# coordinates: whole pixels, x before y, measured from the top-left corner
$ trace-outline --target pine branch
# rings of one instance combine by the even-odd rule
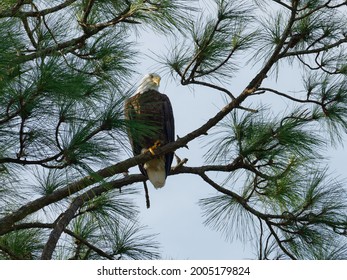
[[[333,0],[328,0],[327,2],[312,9],[311,9],[306,13],[296,19],[298,21],[299,21],[325,8],[330,9],[335,9],[347,5],[347,2],[345,1],[341,3],[334,5],[329,5],[332,1]],[[308,8],[306,6],[299,10],[299,12],[304,11]]]
[[[287,9],[292,11],[293,9],[291,6],[285,3],[280,0],[271,0],[274,2],[286,8]]]
[[[233,55],[237,49],[233,47],[227,57],[219,64],[213,68],[207,71],[202,72],[197,75],[194,76],[194,78],[202,77],[203,76],[208,75],[217,71],[225,65],[226,65]]]
[[[293,260],[296,260],[297,258],[283,246],[283,241],[280,240],[280,238],[275,231],[272,226],[268,221],[265,221],[272,235],[275,239],[278,245],[285,254]]]
[[[201,178],[215,189],[220,192],[224,194],[233,198],[234,199],[248,211],[254,215],[260,218],[265,221],[269,219],[281,219],[285,217],[283,215],[265,214],[251,207],[246,199],[236,193],[222,187],[209,178],[205,173],[200,173],[199,175]]]
[[[17,255],[12,253],[11,250],[10,250],[4,246],[0,245],[0,252],[4,253],[10,258],[8,259],[14,260],[18,260],[20,259]]]
[[[36,49],[38,48],[38,44],[35,39],[32,31],[29,26],[28,20],[27,17],[22,17],[24,18],[21,18],[23,25],[24,28],[31,43],[34,47]]]
[[[102,257],[107,258],[105,259],[113,260],[114,258],[110,255],[104,251],[97,247],[92,244],[77,234],[76,234],[72,231],[66,228],[62,231],[65,233],[79,241],[82,245],[83,244],[95,252]],[[13,231],[25,229],[39,228],[44,229],[50,229],[54,228],[55,224],[49,223],[31,222],[33,223],[22,223],[14,225],[11,231]]]
[[[269,88],[261,87],[253,94],[261,94],[264,92],[270,92],[275,94],[286,98],[295,102],[304,104],[311,103],[321,106],[324,105],[320,102],[315,100],[308,99],[304,99],[306,100],[296,98],[289,95],[285,93]]]
[[[29,204],[24,205],[17,210],[6,216],[0,219],[0,235],[6,233],[11,230],[13,224],[21,220],[30,214],[36,212],[44,207],[68,197],[89,186],[102,179],[96,179],[96,177],[88,176],[65,187],[58,189],[52,193],[41,197],[28,203]],[[142,175],[135,175],[131,176],[127,176],[121,179],[117,180],[117,185],[113,184],[113,188],[120,188],[123,186],[131,184],[137,182],[142,181],[146,178]],[[110,190],[109,186],[102,185],[93,189],[94,194],[92,196],[101,194],[109,190]]]
[[[21,165],[40,165],[48,168],[51,167],[47,163],[58,160],[62,155],[64,153],[60,152],[56,154],[46,158],[37,160],[31,160],[16,158],[12,158],[8,157],[0,158],[0,164],[9,163],[13,163]],[[61,168],[58,166],[51,166],[52,168]],[[23,146],[21,150],[23,151]]]
[[[66,153],[69,147],[63,148],[60,144],[58,134],[59,136],[59,128],[62,121],[58,121],[55,131],[55,138],[56,142],[59,152],[51,156],[41,159],[31,160],[25,159],[25,142],[24,127],[25,119],[23,117],[20,125],[19,138],[19,144],[20,148],[17,154],[17,158],[13,158],[7,157],[0,158],[0,164],[7,163],[13,163],[23,165],[40,165],[46,168],[55,169],[62,169],[72,164],[69,159]],[[92,130],[88,134],[84,136],[83,141],[87,142],[100,133],[108,129],[101,125]]]
[[[64,2],[58,5],[45,9],[38,11],[19,11],[20,7],[24,4],[32,4],[32,1],[24,0],[20,0],[15,6],[12,10],[2,11],[0,11],[0,18],[11,17],[17,17],[21,18],[28,17],[32,17],[36,18],[50,14],[57,12],[69,6],[78,0],[67,0]]]
[[[258,217],[259,224],[260,230],[259,238],[258,245],[259,243],[258,254],[258,260],[263,260],[263,237],[264,233],[263,226],[263,221]],[[265,255],[264,253],[264,257],[266,257],[266,253]],[[264,252],[265,253],[265,249]]]
[[[83,17],[82,18],[82,22],[81,20],[82,25],[87,25],[87,20],[91,12],[93,6],[95,2],[95,0],[89,0],[85,8]]]
[[[321,52],[327,51],[340,46],[346,43],[347,43],[347,36],[343,36],[346,37],[341,39],[333,43],[319,48],[313,49],[298,50],[296,51],[281,53],[280,57],[283,58],[294,56],[304,55],[320,53]]]
[[[211,43],[217,31],[220,24],[221,24],[222,20],[220,17],[216,22],[210,35],[204,43],[204,45],[200,46],[199,45],[199,50],[196,54],[192,60],[186,67],[183,73],[182,80],[184,82],[192,80],[195,76],[195,74],[202,61],[200,57],[204,52],[206,47]],[[186,77],[186,73],[190,70],[190,74],[189,75],[187,79]],[[190,69],[192,67],[191,71]]]
[[[235,99],[234,95],[228,90],[225,88],[218,86],[214,84],[202,81],[199,81],[194,78],[190,80],[182,82],[183,85],[194,84],[201,85],[207,87],[212,88],[225,93],[232,99]]]
[[[82,22],[79,23],[83,28],[84,33],[78,37],[69,40],[64,42],[56,42],[55,46],[47,47],[43,49],[37,50],[29,55],[22,54],[18,57],[18,61],[22,63],[33,60],[37,58],[53,55],[57,53],[61,54],[65,54],[73,52],[77,49],[84,45],[87,40],[103,30],[108,27],[114,26],[118,24],[127,20],[128,18],[133,16],[133,13],[130,12],[130,7],[127,7],[122,13],[111,20],[101,23],[93,24],[89,24]],[[47,12],[42,12],[42,14],[37,14],[37,17],[43,17],[49,13]]]
[[[305,130],[314,120],[325,121],[336,130],[347,127],[345,104],[345,83],[338,81],[320,80],[321,76],[310,77],[304,85],[307,90],[307,100],[261,85],[279,61],[293,61],[297,58],[310,72],[325,73],[329,76],[339,74],[338,69],[344,62],[344,48],[347,38],[338,22],[320,26],[321,20],[311,26],[311,14],[315,20],[315,13],[344,6],[347,2],[331,1],[300,5],[301,1],[274,1],[290,14],[286,23],[278,21],[275,30],[270,27],[271,51],[263,66],[244,89],[236,96],[228,89],[211,82],[199,81],[204,77],[208,78],[233,69],[228,63],[238,47],[227,48],[223,43],[229,40],[233,33],[223,28],[236,28],[231,25],[221,26],[222,16],[232,18],[234,14],[218,14],[218,21],[209,21],[202,40],[195,40],[197,49],[192,58],[179,54],[171,67],[180,76],[182,85],[197,84],[223,92],[231,98],[230,102],[201,126],[175,141],[157,149],[155,157],[185,147],[193,140],[206,135],[232,112],[238,117],[240,109],[252,112],[257,111],[242,106],[249,97],[267,92],[283,97],[300,105],[314,105],[311,113],[307,110],[296,111],[272,123],[265,115],[260,120],[255,114],[249,117],[249,123],[234,123],[234,127],[228,125],[229,137],[218,153],[226,158],[214,161],[228,164],[192,167],[181,165],[172,169],[170,175],[193,174],[198,176],[222,195],[226,207],[238,207],[248,215],[259,220],[259,259],[267,259],[272,253],[273,248],[278,247],[291,259],[301,258],[295,248],[298,237],[305,248],[308,239],[317,237],[318,228],[324,231],[318,235],[324,238],[347,234],[343,205],[339,203],[339,196],[329,196],[301,182],[304,171],[298,169],[312,168],[301,162],[307,162],[317,155],[315,149],[321,141]],[[18,95],[13,97],[10,90],[2,101],[3,111],[0,121],[2,127],[8,126],[15,136],[9,136],[17,153],[17,157],[4,148],[0,163],[9,167],[17,165],[38,165],[48,168],[57,169],[80,163],[79,168],[88,160],[92,161],[110,157],[104,156],[109,150],[103,147],[111,137],[118,142],[117,136],[120,119],[112,113],[108,114],[91,113],[91,117],[85,115],[97,107],[89,108],[85,114],[78,115],[80,109],[96,103],[104,106],[102,97],[97,96],[90,98],[90,86],[70,98],[77,108],[66,108],[67,120],[51,118],[46,126],[51,133],[46,137],[42,137],[43,130],[35,129],[34,125],[59,108],[65,109],[65,92],[72,93],[68,74],[47,87],[47,101],[44,90],[40,91],[42,84],[56,73],[55,67],[45,67],[42,62],[63,63],[61,70],[69,69],[73,75],[84,69],[97,80],[97,95],[106,88],[103,84],[105,77],[93,70],[97,63],[112,60],[108,56],[119,47],[110,48],[108,43],[115,45],[107,31],[121,23],[151,23],[157,31],[175,25],[171,20],[173,15],[163,13],[172,11],[171,1],[158,3],[143,1],[137,5],[129,1],[123,1],[120,7],[112,6],[115,10],[99,17],[103,19],[96,22],[100,6],[112,7],[110,2],[83,1],[78,30],[61,40],[59,29],[49,25],[47,20],[57,12],[61,13],[76,1],[66,1],[56,6],[41,10],[32,3],[33,11],[21,10],[25,1],[17,1],[16,5],[7,11],[0,11],[0,16],[15,17],[20,26],[21,33],[8,35],[9,44],[23,40],[32,47],[21,46],[13,50],[6,45],[3,49],[5,65],[9,57],[24,66],[21,75],[13,76],[6,66],[0,69],[0,86],[5,87],[11,84],[11,89]],[[148,153],[117,162],[66,185],[56,185],[42,196],[22,206],[0,219],[0,235],[19,230],[18,222],[49,205],[59,205],[72,197],[76,197],[53,224],[46,226],[52,230],[42,254],[43,260],[51,258],[58,242],[64,232],[88,247],[88,254],[93,251],[108,259],[113,257],[67,229],[67,225],[76,217],[91,214],[97,207],[82,208],[85,203],[114,189],[120,189],[131,184],[146,181],[145,176],[138,174],[113,178],[132,167],[150,160],[155,156]],[[241,50],[246,49],[256,31],[244,37],[242,21],[232,46],[239,45]],[[242,171],[246,178],[244,188],[240,193],[233,187],[227,187],[230,178],[235,178]],[[207,176],[207,172],[222,172],[229,176],[222,186]],[[214,64],[204,63],[203,48],[213,43],[214,36],[217,44],[208,49],[206,61]],[[17,92],[16,77],[29,82]],[[107,130],[111,136],[102,142],[100,133]],[[64,88],[55,96],[49,95],[57,89],[56,83]],[[80,245],[76,248],[76,257],[83,252],[84,246]],[[307,63],[304,55],[317,64],[315,68]],[[306,187],[312,194],[302,199]],[[222,55],[215,59],[215,50],[222,50]],[[333,53],[338,46],[343,46],[340,54]],[[38,133],[29,139],[27,130]],[[164,20],[168,20],[165,26],[159,26]],[[51,110],[42,107],[53,104]],[[220,5],[229,1],[218,1]],[[122,67],[115,63],[112,67]],[[58,60],[51,59],[56,55]]]
[[[281,55],[281,51],[286,41],[290,34],[295,21],[298,2],[297,0],[293,5],[293,9],[291,11],[291,15],[289,19],[281,37],[277,45],[272,54],[265,65],[262,69],[255,77],[250,83],[248,87],[248,93],[252,93],[256,91],[260,86],[262,81],[265,79],[266,75],[270,70],[274,64],[276,64],[283,55]]]
[[[52,255],[56,247],[56,245],[61,235],[66,228],[69,223],[74,217],[76,212],[84,203],[85,202],[93,198],[95,194],[91,194],[90,193],[91,197],[85,196],[85,194],[82,194],[73,200],[73,201],[67,210],[59,216],[57,220],[54,222],[54,226],[44,247],[42,252],[41,259],[45,259],[47,260],[52,258]]]
[[[156,157],[157,156],[163,155],[169,152],[173,152],[179,148],[184,147],[191,141],[202,135],[205,135],[209,129],[213,127],[234,109],[239,108],[242,102],[251,94],[257,90],[274,64],[278,61],[280,52],[290,32],[290,29],[294,21],[295,13],[292,14],[287,27],[283,35],[280,43],[276,48],[271,56],[265,65],[251,81],[239,96],[234,99],[221,110],[213,117],[200,127],[183,137],[162,147],[157,149]],[[10,215],[0,219],[0,234],[7,231],[11,226],[14,223],[22,219],[29,214],[38,210],[47,203],[51,203],[58,201],[66,195],[66,190],[79,190],[97,182],[92,178],[84,178],[72,184],[64,191],[60,191],[52,197],[43,197],[36,200],[26,206],[23,206],[19,209]],[[126,172],[129,168],[148,161],[153,157],[149,152],[123,161],[109,167],[100,170],[95,173],[98,178],[106,178],[121,173]],[[57,47],[48,48],[42,51],[26,56],[26,58],[33,58],[37,55],[42,56],[46,55],[54,50],[63,49],[68,46],[72,46],[79,42],[82,42],[97,32],[96,29],[89,34],[85,34],[76,39],[71,40],[61,44]]]
[[[7,216],[0,219],[0,235],[4,234],[11,230],[13,224],[27,216],[53,203],[55,203],[76,193],[99,181],[103,178],[106,178],[110,176],[111,168],[107,168],[96,173],[96,176],[88,176],[80,180],[70,184],[63,188],[58,189],[52,193],[37,199],[21,207]],[[236,170],[243,166],[239,158],[236,158],[234,162],[228,165],[222,166],[215,165],[196,167],[190,167],[182,166],[176,170],[172,171],[171,175],[184,174],[184,173],[191,174],[200,174],[201,172],[214,171],[228,172]],[[118,179],[107,183],[107,186],[103,185],[99,186],[93,188],[93,196],[101,194],[112,189],[120,189],[125,186],[138,182],[144,182],[147,178],[142,175],[130,175],[120,179]],[[134,157],[137,158],[143,158],[145,155]],[[139,161],[135,160],[135,164]]]
[[[274,237],[277,242],[278,245],[284,253],[292,259],[296,259],[294,255],[293,255],[284,247],[282,243],[283,243],[278,236],[273,228],[271,223],[270,220],[275,219],[286,219],[286,215],[281,215],[265,214],[257,210],[249,205],[246,199],[245,199],[236,193],[222,187],[209,178],[205,173],[199,173],[200,177],[206,182],[218,191],[226,195],[231,197],[239,203],[244,208],[255,216],[260,220],[265,222],[267,224],[270,231]],[[288,218],[290,217],[289,215]]]

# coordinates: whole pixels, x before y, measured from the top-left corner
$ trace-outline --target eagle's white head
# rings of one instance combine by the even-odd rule
[[[158,91],[158,90],[160,83],[161,78],[158,74],[154,73],[151,73],[144,76],[140,83],[140,85],[137,90],[136,93],[140,93],[141,94],[149,90],[154,90]]]

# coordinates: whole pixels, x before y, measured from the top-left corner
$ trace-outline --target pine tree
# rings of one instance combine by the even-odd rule
[[[123,118],[123,103],[134,91],[132,80],[138,50],[132,41],[134,33],[140,33],[146,28],[169,38],[174,37],[177,43],[169,46],[167,54],[158,60],[164,72],[171,74],[172,79],[187,87],[204,87],[225,96],[225,106],[215,116],[206,116],[207,122],[173,142],[158,149],[157,155],[183,148],[198,137],[205,140],[202,150],[206,162],[196,167],[188,166],[184,160],[172,169],[171,175],[193,174],[217,191],[216,195],[200,200],[206,224],[229,238],[238,237],[245,243],[253,239],[258,259],[347,259],[347,204],[345,187],[323,163],[326,156],[326,147],[341,145],[347,130],[347,37],[346,20],[347,0],[239,1],[214,0],[210,13],[196,9],[195,1],[173,0],[67,0],[63,1],[8,0],[0,2],[0,175],[2,183],[0,187],[0,259],[152,259],[160,257],[159,244],[137,220],[138,210],[131,199],[146,178],[139,174],[124,175],[128,169],[153,157],[150,153],[130,158],[125,144],[127,127],[142,129],[138,125]],[[290,90],[283,90],[279,79],[290,67],[303,76],[301,82]],[[248,84],[238,93],[232,85],[243,68],[252,67],[247,76]],[[278,113],[267,96],[276,96],[284,99],[289,108]]]

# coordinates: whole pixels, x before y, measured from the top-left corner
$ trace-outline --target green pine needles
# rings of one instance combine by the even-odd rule
[[[148,58],[146,48],[136,44],[144,31],[159,35],[158,44],[173,42],[160,53],[150,53],[160,68],[183,87],[211,90],[211,103],[221,96],[226,105],[213,115],[207,110],[203,117],[204,123],[157,150],[157,156],[191,145],[198,145],[205,162],[197,166],[187,166],[182,159],[169,175],[192,174],[217,192],[199,201],[206,225],[218,231],[229,241],[238,239],[253,246],[255,259],[347,259],[347,202],[345,181],[329,167],[329,151],[341,147],[346,140],[347,124],[347,43],[346,0],[295,0],[236,1],[140,0],[89,0],[33,1],[7,0],[0,3],[0,225],[0,259],[159,259],[162,253],[155,234],[139,223],[139,213],[134,198],[146,177],[140,174],[128,174],[129,169],[154,157],[148,154],[132,157],[126,135],[129,130],[139,137],[154,135],[157,128],[154,124],[124,119],[124,100],[134,93],[138,58]],[[202,106],[198,97],[194,106]],[[175,114],[180,114],[180,108],[174,109]]]

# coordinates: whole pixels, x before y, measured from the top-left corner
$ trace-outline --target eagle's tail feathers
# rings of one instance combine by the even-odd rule
[[[159,157],[161,158],[156,158],[149,161],[144,164],[144,169],[145,169],[148,176],[148,178],[155,188],[160,188],[164,186],[165,184],[166,176],[165,165],[165,161],[163,157]]]

